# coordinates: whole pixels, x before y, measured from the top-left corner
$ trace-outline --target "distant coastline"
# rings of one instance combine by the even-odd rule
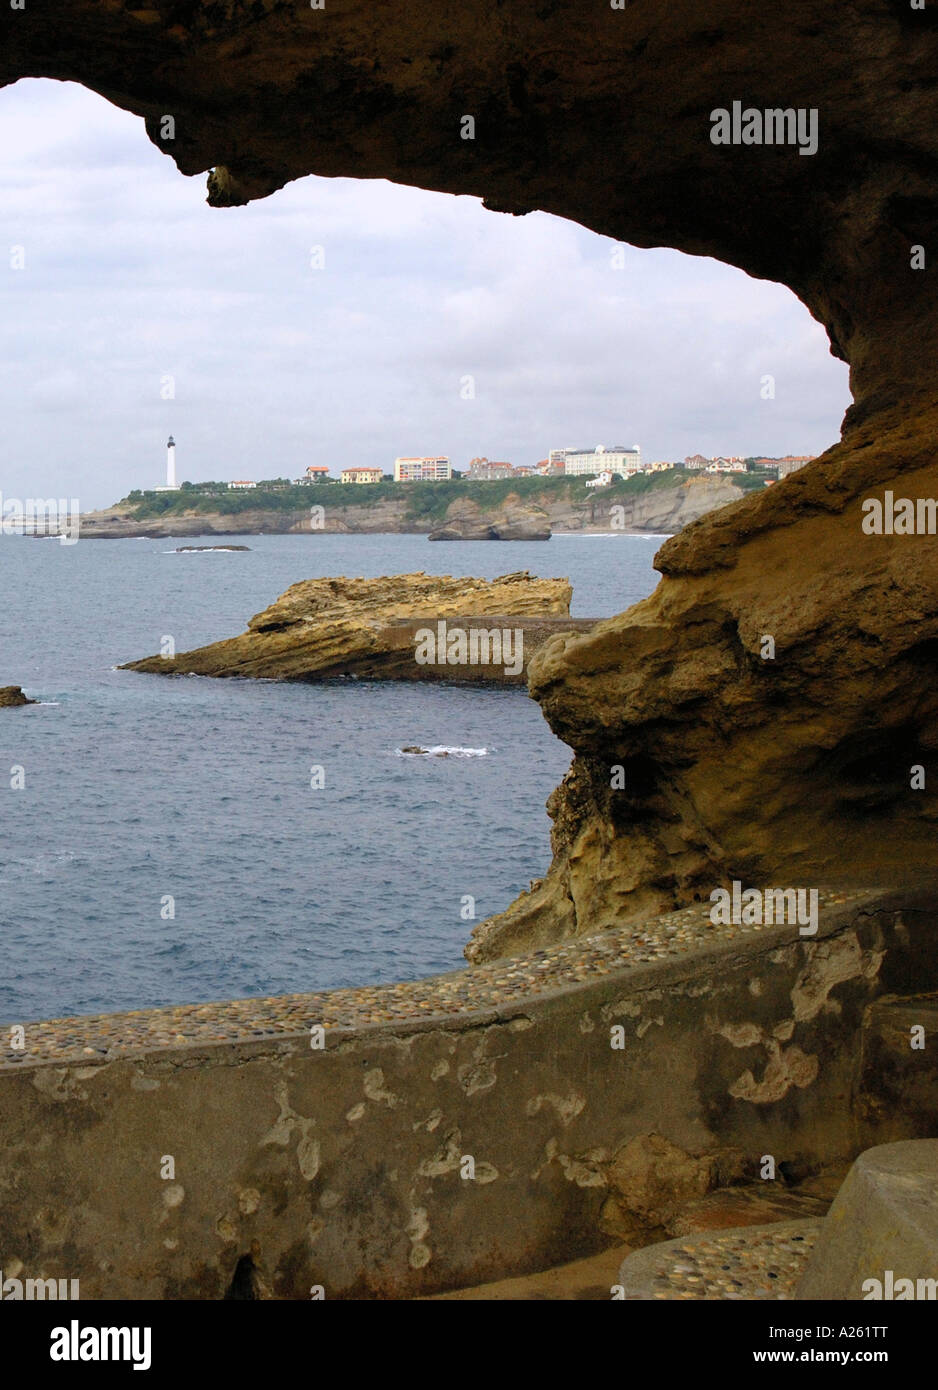
[[[178,492],[135,494],[106,509],[81,515],[81,539],[172,538],[219,535],[311,534],[428,534],[445,523],[462,522],[469,526],[504,525],[506,518],[522,517],[534,524],[545,524],[556,534],[675,533],[708,512],[743,498],[759,480],[740,482],[740,476],[705,475],[681,469],[618,480],[603,489],[588,488],[579,478],[534,479],[506,482],[447,481],[438,483],[380,484],[368,487],[316,484],[275,492],[234,493],[231,499],[205,495],[184,488]]]

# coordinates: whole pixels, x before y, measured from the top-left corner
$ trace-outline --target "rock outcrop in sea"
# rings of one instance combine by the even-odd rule
[[[11,685],[11,686],[0,687],[0,708],[11,707],[17,707],[39,703],[26,697],[20,686]]]
[[[544,541],[551,539],[551,527],[546,513],[540,507],[519,504],[508,506],[494,519],[475,502],[465,499],[452,504],[448,509],[445,521],[429,533],[428,539],[432,541],[485,540],[506,541],[517,540]]]
[[[294,584],[270,607],[250,620],[246,634],[169,658],[155,656],[129,663],[121,669],[163,675],[196,675],[308,681],[348,676],[372,679],[443,680],[461,683],[523,684],[529,659],[548,639],[565,632],[586,632],[593,620],[569,618],[571,587],[567,579],[539,579],[521,570],[491,580],[431,576],[421,572],[371,579],[338,577],[311,579]]]

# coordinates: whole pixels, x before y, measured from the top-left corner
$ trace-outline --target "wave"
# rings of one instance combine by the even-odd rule
[[[45,877],[55,872],[62,866],[72,864],[78,857],[77,852],[70,851],[48,852],[8,861],[0,871],[0,882],[4,882],[10,874],[22,873]]]
[[[670,538],[674,533],[656,533],[650,532],[609,530],[598,532],[553,532],[553,538],[570,538],[616,540],[626,539],[639,539],[654,540]]]
[[[467,758],[487,756],[489,752],[489,748],[470,748],[461,746],[441,745],[419,746],[413,745],[395,749],[395,755],[400,756],[427,756]]]

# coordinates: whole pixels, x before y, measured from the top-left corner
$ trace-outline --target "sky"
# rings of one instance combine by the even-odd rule
[[[480,201],[375,181],[307,177],[244,209],[208,209],[204,175],[187,178],[147,139],[142,121],[74,84],[27,78],[0,91],[0,273],[3,277],[1,405],[5,431],[0,490],[4,498],[70,497],[88,510],[165,481],[166,438],[174,434],[179,481],[300,477],[307,465],[392,467],[397,455],[447,454],[458,469],[477,456],[531,466],[551,448],[639,443],[645,460],[681,460],[687,455],[816,454],[835,441],[849,400],[846,366],[830,356],[825,332],[790,291],[709,259],[628,247],[545,213],[518,218],[485,211]],[[762,379],[774,377],[775,399],[764,399]]]

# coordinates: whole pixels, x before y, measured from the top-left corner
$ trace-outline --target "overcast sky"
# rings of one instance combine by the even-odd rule
[[[0,91],[0,170],[5,298],[2,328],[4,451],[0,480],[3,497],[74,496],[87,509],[164,481],[166,437],[176,436],[179,480],[300,476],[308,464],[392,466],[395,455],[446,453],[458,469],[476,455],[532,465],[553,446],[639,443],[647,461],[702,454],[818,453],[834,441],[849,398],[846,367],[830,357],[825,333],[789,291],[713,261],[626,247],[623,269],[613,268],[615,242],[543,213],[520,218],[486,212],[476,200],[374,182],[307,178],[248,208],[216,210],[205,204],[205,177],[184,178],[145,136],[143,122],[75,85],[27,79]],[[770,373],[776,380],[776,399],[761,399],[760,380]],[[175,399],[163,399],[165,376],[174,377]],[[324,268],[310,265],[314,247],[323,247]],[[475,399],[463,399],[467,376],[474,378]]]

